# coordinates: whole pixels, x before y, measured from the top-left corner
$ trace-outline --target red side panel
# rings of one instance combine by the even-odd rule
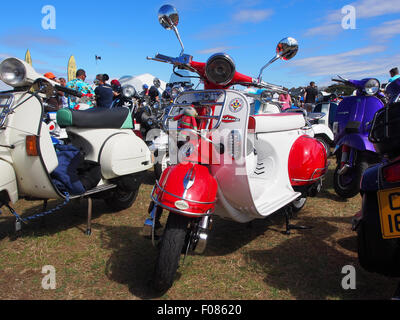
[[[308,136],[302,136],[296,140],[296,141],[292,147],[289,158],[289,175],[292,186],[303,186],[313,184],[326,173],[327,163],[327,155],[324,146],[317,140]]]

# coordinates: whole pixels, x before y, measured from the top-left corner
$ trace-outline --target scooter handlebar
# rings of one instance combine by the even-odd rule
[[[84,95],[82,93],[73,89],[67,88],[59,85],[55,85],[55,89],[59,91],[61,91],[69,95],[75,96],[79,98],[80,98]]]

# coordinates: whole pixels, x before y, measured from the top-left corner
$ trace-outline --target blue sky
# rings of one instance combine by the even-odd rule
[[[227,0],[205,1],[201,0],[147,1],[118,0],[110,1],[80,1],[37,0],[33,1],[3,1],[0,28],[0,59],[9,56],[24,58],[26,50],[30,49],[35,69],[41,73],[52,71],[58,76],[66,76],[67,62],[71,55],[75,56],[79,68],[84,68],[91,79],[98,73],[108,73],[113,78],[128,75],[152,74],[167,82],[173,69],[170,65],[145,60],[147,56],[154,56],[157,52],[178,57],[181,48],[173,32],[164,30],[159,24],[157,18],[158,9],[164,4],[172,4],[178,9],[180,16],[179,28],[185,47],[185,53],[193,55],[196,61],[206,61],[213,53],[224,51],[234,57],[238,72],[257,77],[261,67],[273,57],[277,42],[288,35],[298,39],[300,47],[299,53],[293,60],[286,62],[279,61],[264,71],[263,80],[289,87],[307,85],[311,80],[322,86],[330,83],[330,79],[338,74],[351,78],[376,77],[382,81],[387,81],[389,69],[400,64],[400,0],[359,0],[353,1],[331,0],[263,0]],[[56,30],[46,30],[42,29],[42,7],[51,4],[56,10]],[[342,9],[347,4],[356,8],[356,29],[342,29]],[[102,59],[96,66],[95,55],[101,55]]]

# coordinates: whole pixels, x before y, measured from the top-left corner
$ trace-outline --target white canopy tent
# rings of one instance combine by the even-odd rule
[[[128,84],[133,86],[136,90],[139,93],[143,91],[142,87],[145,84],[149,86],[149,89],[152,85],[153,87],[153,82],[156,77],[150,74],[142,74],[144,75],[134,76],[124,76],[119,79],[120,84],[123,86]],[[161,92],[165,91],[167,83],[164,81],[160,80],[161,84],[160,90]]]

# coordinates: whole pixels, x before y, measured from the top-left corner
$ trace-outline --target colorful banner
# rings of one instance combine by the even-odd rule
[[[32,60],[31,55],[29,49],[26,51],[25,59],[25,63],[26,62],[32,66]]]
[[[75,79],[76,78],[76,74],[77,70],[76,63],[74,56],[71,56],[68,63],[68,82]]]

